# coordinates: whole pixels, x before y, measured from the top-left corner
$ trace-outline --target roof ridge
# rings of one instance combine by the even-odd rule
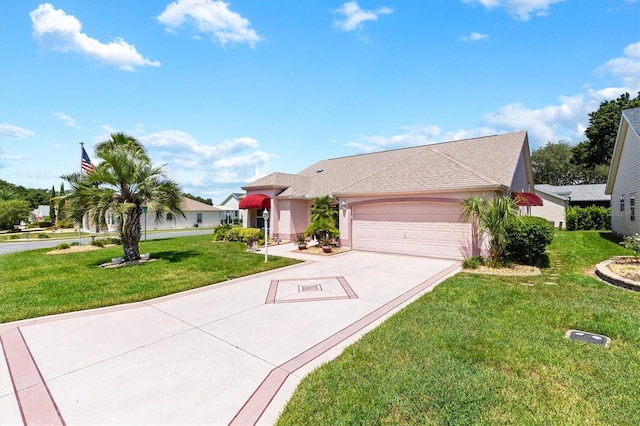
[[[449,155],[438,150],[437,147],[429,146],[432,151],[444,157],[463,168],[473,174],[493,184],[501,184],[495,177],[483,174],[465,163],[458,160]]]

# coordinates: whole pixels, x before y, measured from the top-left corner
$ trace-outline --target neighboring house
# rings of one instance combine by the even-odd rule
[[[543,184],[535,185],[535,192],[544,202],[543,206],[539,206],[531,207],[531,215],[542,217],[554,223],[554,226],[559,227],[566,223],[565,216],[566,207],[575,206],[583,207],[596,206],[610,207],[610,195],[605,194],[605,184],[566,185],[558,186]]]
[[[43,222],[45,217],[50,216],[50,206],[48,205],[39,205],[36,209],[32,210],[30,215],[30,219],[35,222]]]
[[[461,200],[471,195],[502,194],[512,191],[526,193],[524,199],[542,201],[531,192],[533,181],[527,132],[519,132],[338,158],[319,161],[297,174],[273,173],[243,187],[247,194],[238,207],[245,209],[244,227],[263,227],[262,214],[265,209],[270,210],[269,227],[271,237],[289,240],[304,232],[309,223],[310,207],[314,197],[331,195],[339,205],[340,243],[353,249],[458,259],[463,259],[479,252],[471,224],[460,221]]]
[[[611,196],[612,218],[611,225],[613,233],[628,235],[640,234],[640,217],[638,217],[638,204],[640,197],[640,108],[623,110],[619,126],[605,192]]]
[[[186,197],[182,197],[182,208],[186,217],[176,216],[170,213],[164,213],[160,220],[156,222],[154,212],[149,210],[141,216],[141,228],[149,230],[175,229],[179,228],[202,227],[210,227],[219,225],[223,218],[223,210],[218,208]],[[113,232],[117,230],[117,223],[113,214],[108,213],[106,219],[108,231]],[[85,219],[83,228],[88,230],[88,225]]]
[[[234,223],[238,223],[240,216],[240,207],[239,209],[240,200],[244,197],[245,193],[232,193],[217,207],[223,210],[223,221],[231,221]]]

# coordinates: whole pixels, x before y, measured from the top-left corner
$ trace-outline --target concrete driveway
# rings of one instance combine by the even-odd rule
[[[319,365],[338,356],[343,349],[402,307],[459,270],[460,264],[456,261],[353,251],[328,257],[298,254],[292,244],[269,247],[269,253],[307,259],[307,263],[144,302],[4,324],[0,324],[0,336],[5,356],[0,361],[0,424],[221,424],[272,424],[301,379]]]

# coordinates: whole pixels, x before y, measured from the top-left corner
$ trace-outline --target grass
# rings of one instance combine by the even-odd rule
[[[383,424],[404,425],[475,424],[639,425],[640,416],[640,294],[607,285],[592,277],[590,271],[597,263],[614,255],[629,254],[608,233],[588,232],[559,232],[548,252],[550,264],[539,277],[510,277],[460,273],[407,307],[347,349],[335,360],[322,366],[303,380],[281,415],[278,425],[323,424]],[[614,340],[609,348],[571,341],[564,337],[568,329],[578,329],[607,335]]]
[[[36,241],[39,239],[49,239],[53,240],[66,239],[78,239],[78,234],[77,230],[70,229],[66,229],[60,232],[56,232],[52,229],[47,229],[42,231],[30,231],[28,239],[25,236],[24,232],[12,232],[4,231],[0,232],[0,243],[9,242],[16,242],[16,240],[27,241]],[[147,232],[148,235],[160,233],[181,232],[186,231],[212,230],[212,227],[200,227],[198,228],[182,228],[160,229],[148,229]],[[102,232],[95,234],[98,239],[105,237],[118,237],[118,234],[113,232]],[[89,238],[93,233],[84,231],[80,234],[82,238]]]
[[[5,322],[54,314],[139,301],[174,293],[293,264],[299,261],[271,256],[266,264],[263,256],[246,252],[246,245],[242,243],[221,243],[213,242],[210,235],[153,240],[140,243],[140,253],[149,253],[156,261],[128,267],[114,268],[99,268],[100,264],[110,262],[111,258],[122,256],[122,246],[115,246],[93,251],[55,255],[45,254],[52,249],[43,249],[0,255],[0,268],[2,279],[0,285],[0,322]]]

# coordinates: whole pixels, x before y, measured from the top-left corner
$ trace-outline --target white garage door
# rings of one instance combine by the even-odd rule
[[[471,226],[467,223],[458,223],[460,212],[459,205],[452,203],[428,203],[391,203],[354,206],[352,223],[353,249],[434,257],[452,259],[464,259],[470,256],[471,236]]]

